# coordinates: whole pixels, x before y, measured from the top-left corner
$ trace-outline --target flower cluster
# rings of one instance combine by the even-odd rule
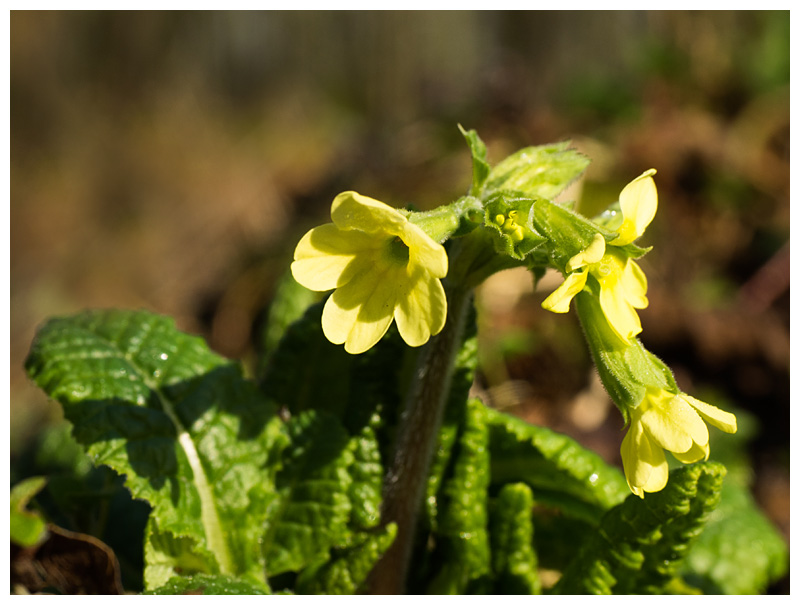
[[[604,384],[629,422],[628,431],[620,447],[626,479],[632,492],[642,498],[646,492],[659,491],[665,487],[668,477],[668,464],[664,450],[670,451],[680,462],[691,463],[709,457],[709,435],[706,422],[726,432],[736,432],[736,416],[680,392],[669,368],[644,349],[635,337],[641,332],[641,324],[636,310],[647,307],[647,282],[644,273],[625,248],[642,235],[654,217],[657,207],[657,193],[652,177],[654,170],[649,170],[625,187],[619,196],[622,219],[607,247],[604,235],[596,234],[588,245],[566,263],[566,280],[543,303],[543,307],[555,312],[566,313],[572,300],[577,297],[579,317],[584,325],[587,341]]]
[[[441,280],[448,275],[449,258],[440,241],[470,234],[481,203],[485,203],[484,231],[471,239],[479,249],[466,255],[469,272],[477,260],[501,256],[537,269],[556,265],[564,271],[565,280],[541,305],[552,312],[567,313],[574,299],[601,380],[630,425],[621,447],[624,470],[631,491],[639,496],[663,489],[669,476],[665,449],[685,464],[709,457],[707,422],[726,432],[736,432],[736,417],[679,391],[669,368],[644,349],[636,337],[643,330],[637,311],[647,307],[647,280],[636,260],[647,251],[632,243],[642,235],[655,216],[659,199],[650,169],[623,188],[619,200],[621,219],[615,228],[598,225],[544,198],[507,196],[498,192],[485,202],[470,197],[427,214],[402,213],[374,199],[349,191],[336,196],[331,207],[331,223],[311,229],[297,244],[291,269],[297,282],[315,291],[334,290],[324,305],[321,324],[326,338],[354,355],[375,346],[394,321],[402,338],[409,346],[420,346],[442,330],[447,316],[447,300]],[[459,264],[458,276],[465,271]]]
[[[590,245],[568,261],[566,280],[542,304],[543,308],[559,313],[566,313],[573,297],[585,288],[590,276],[597,281],[599,288],[599,300],[613,330],[625,342],[641,332],[642,328],[636,309],[647,308],[648,302],[646,297],[647,283],[644,273],[636,262],[620,249],[642,235],[656,213],[657,205],[657,192],[652,176],[656,171],[651,169],[627,185],[620,195],[620,205],[623,221],[617,230],[617,237],[610,242],[610,248],[606,246],[605,238],[601,234],[596,234]]]

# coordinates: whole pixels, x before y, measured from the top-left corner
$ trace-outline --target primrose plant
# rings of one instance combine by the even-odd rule
[[[107,465],[123,476],[129,493],[151,507],[143,537],[143,584],[146,592],[305,593],[565,594],[759,592],[782,573],[786,554],[782,541],[748,498],[746,472],[731,472],[723,490],[724,465],[709,460],[709,424],[729,434],[737,431],[736,416],[681,391],[670,369],[637,340],[642,329],[637,310],[647,307],[647,279],[637,260],[650,250],[636,244],[657,212],[656,170],[648,170],[624,187],[617,203],[592,220],[554,199],[584,172],[589,160],[565,143],[525,148],[490,167],[485,146],[474,131],[462,131],[472,154],[472,182],[467,196],[429,211],[400,210],[350,190],[334,198],[329,223],[310,229],[296,246],[290,272],[277,289],[261,339],[261,356],[251,378],[239,366],[212,353],[201,339],[177,331],[169,319],[143,311],[93,311],[48,321],[39,331],[25,366],[34,381],[62,404],[75,438],[96,465]],[[469,395],[478,360],[473,290],[492,274],[513,267],[526,267],[537,280],[549,268],[564,274],[564,282],[543,301],[543,308],[559,314],[576,310],[598,374],[628,427],[620,446],[624,473],[567,437],[492,409]],[[755,535],[761,536],[761,556],[731,555]]]

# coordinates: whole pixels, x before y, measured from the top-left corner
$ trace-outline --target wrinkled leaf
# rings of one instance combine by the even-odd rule
[[[146,311],[89,311],[71,317],[52,319],[39,330],[26,363],[27,372],[46,393],[60,402],[78,440],[97,464],[106,464],[126,477],[126,484],[134,497],[149,501],[160,534],[171,534],[188,548],[213,553],[221,573],[263,576],[263,565],[259,541],[268,503],[274,494],[273,481],[275,452],[286,444],[282,426],[271,406],[252,383],[243,379],[240,368],[211,352],[201,339],[177,331],[172,320]]]
[[[455,359],[450,391],[438,437],[438,443],[431,462],[426,490],[426,509],[429,525],[435,530],[437,526],[438,494],[460,428],[463,422],[469,391],[473,383],[478,361],[478,343],[476,317],[474,307],[471,307],[465,324],[464,339]]]
[[[149,595],[264,595],[270,594],[263,585],[251,582],[244,579],[221,575],[198,574],[185,577],[177,576],[158,588],[143,593]]]
[[[541,594],[541,585],[537,568],[537,557],[533,547],[533,525],[532,521],[533,495],[529,487],[524,482],[504,485],[497,497],[491,504],[490,527],[492,566],[494,577],[494,594]]]
[[[726,481],[722,489],[720,506],[709,519],[706,527],[697,542],[688,553],[684,568],[684,577],[688,583],[699,588],[706,594],[727,594],[732,595],[763,594],[772,582],[779,580],[786,573],[788,566],[788,554],[786,545],[780,535],[757,507],[747,489]]]
[[[358,529],[365,529],[373,527],[380,521],[380,508],[382,500],[383,476],[383,470],[377,438],[372,428],[368,426],[363,429],[361,434],[351,439],[348,446],[352,455],[353,462],[347,470],[352,480],[348,492],[352,508],[352,513],[350,521],[351,526]]]
[[[296,594],[322,594],[339,595],[356,594],[362,589],[371,569],[392,543],[396,535],[396,525],[391,524],[369,533],[361,533],[353,540],[353,544],[346,547],[333,550],[331,558],[323,563],[309,566],[299,575],[296,586]]]
[[[378,411],[385,417],[386,410],[396,410],[400,404],[400,375],[409,357],[412,363],[417,350],[405,346],[394,328],[375,346],[361,355],[349,355],[343,347],[332,344],[324,336],[321,326],[323,303],[310,306],[302,317],[289,327],[271,358],[261,379],[262,389],[269,398],[287,409],[294,416],[306,410],[321,410],[336,416],[351,435],[358,435]]]
[[[505,190],[517,192],[525,197],[539,197],[552,200],[583,173],[590,163],[588,158],[570,147],[570,140],[558,143],[524,148],[512,154],[492,168],[483,186],[483,197]]]
[[[468,403],[452,457],[452,471],[442,484],[439,496],[438,526],[433,535],[437,545],[433,558],[441,567],[429,585],[427,592],[437,594],[460,594],[471,592],[469,584],[490,574],[490,565],[487,508],[488,504],[489,464],[488,431],[486,425],[486,408],[479,399],[471,399]]]
[[[605,463],[599,455],[582,447],[572,439],[549,429],[532,425],[510,415],[487,408],[487,420],[490,433],[491,465],[491,480],[493,485],[517,482],[523,482],[530,486],[536,495],[537,502],[559,508],[563,514],[582,519],[592,524],[596,523],[607,509],[622,501],[630,492],[624,477],[620,470]]]
[[[669,481],[663,490],[648,495],[643,499],[631,495],[621,504],[613,508],[604,516],[597,531],[584,543],[580,552],[567,567],[553,591],[558,594],[662,594],[669,590],[670,583],[675,579],[688,549],[700,533],[709,515],[718,504],[725,468],[718,463],[706,462],[678,468],[671,472]]]
[[[351,503],[348,494],[352,481],[348,471],[353,463],[353,455],[348,448],[348,436],[335,417],[322,412],[307,411],[289,421],[287,426],[292,442],[284,456],[284,464],[276,479],[279,497],[270,508],[267,523],[267,529],[262,541],[267,573],[272,576],[289,571],[298,571],[313,561],[326,557],[330,547],[345,545],[351,533],[347,526],[350,517]]]
[[[782,536],[758,507],[750,491],[753,475],[752,467],[747,451],[748,444],[758,432],[757,419],[743,409],[736,411],[738,431],[732,435],[711,434],[711,450],[715,459],[724,463],[728,471],[723,485],[719,506],[709,518],[704,530],[689,552],[681,572],[687,583],[700,589],[707,594],[763,594],[771,584],[781,579],[788,570],[788,548]]]

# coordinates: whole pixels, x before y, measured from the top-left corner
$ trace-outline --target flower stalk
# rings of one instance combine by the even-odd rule
[[[473,290],[451,285],[448,289],[448,316],[444,329],[422,349],[399,423],[393,462],[385,478],[381,518],[384,523],[396,523],[397,535],[392,545],[373,569],[369,582],[371,594],[404,594],[411,553],[416,535],[417,521],[421,510],[431,462],[450,389],[455,358],[461,344]]]

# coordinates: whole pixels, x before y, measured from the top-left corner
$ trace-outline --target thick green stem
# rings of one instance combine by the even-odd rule
[[[420,354],[415,375],[408,393],[398,429],[394,459],[384,484],[382,519],[384,523],[397,523],[397,535],[392,545],[375,567],[370,577],[370,593],[375,594],[404,594],[412,548],[416,534],[417,521],[422,505],[430,466],[450,388],[455,358],[462,341],[467,312],[471,302],[471,289],[450,289],[448,300],[448,317],[444,329],[427,344]]]

